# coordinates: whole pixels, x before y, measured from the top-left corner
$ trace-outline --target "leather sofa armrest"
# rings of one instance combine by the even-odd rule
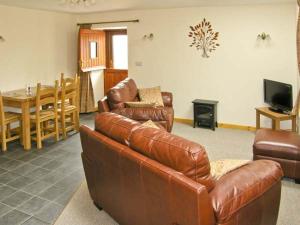
[[[109,112],[110,110],[108,103],[107,97],[105,95],[105,97],[98,101],[98,110],[100,113],[103,112]]]
[[[121,115],[134,120],[140,121],[144,121],[151,120],[155,122],[158,121],[165,121],[169,120],[169,114],[172,113],[173,113],[172,108],[164,107],[160,107],[162,108],[124,108],[112,110],[111,112]]]
[[[173,105],[173,96],[171,92],[161,92],[163,100],[164,106],[168,107],[172,107]]]
[[[225,175],[218,180],[215,187],[210,193],[210,195],[218,224],[232,224],[229,222],[240,220],[249,219],[249,213],[253,207],[261,213],[260,218],[270,217],[270,215],[262,215],[263,213],[267,214],[271,212],[277,221],[278,209],[279,211],[280,196],[281,180],[283,173],[280,165],[276,162],[265,160],[258,160],[244,166]],[[248,205],[251,209],[247,209]],[[262,225],[266,223],[258,223]],[[270,194],[266,195],[267,191]],[[266,197],[264,199],[257,199]],[[264,202],[264,205],[260,202]],[[251,224],[257,224],[256,222]]]

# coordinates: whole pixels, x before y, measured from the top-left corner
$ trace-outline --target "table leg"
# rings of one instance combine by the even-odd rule
[[[24,149],[26,150],[30,150],[31,148],[31,144],[30,127],[30,112],[29,101],[28,103],[27,101],[22,103],[22,125],[23,141]]]
[[[257,110],[256,115],[256,130],[260,129],[260,114]]]
[[[276,130],[276,126],[275,119],[272,119],[272,129],[275,130]]]
[[[297,125],[296,120],[296,116],[293,116],[292,119],[292,131],[295,132],[297,131]]]
[[[276,118],[275,123],[275,130],[280,130],[280,120],[277,120]]]

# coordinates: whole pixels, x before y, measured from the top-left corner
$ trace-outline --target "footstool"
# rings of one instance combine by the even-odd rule
[[[300,183],[300,136],[294,132],[278,130],[278,131],[267,129],[261,129],[256,132],[256,135],[253,146],[253,160],[266,159],[271,160],[279,162],[284,172],[284,176],[294,179],[296,183]]]

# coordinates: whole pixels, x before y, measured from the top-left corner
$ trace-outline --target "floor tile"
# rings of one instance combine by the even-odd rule
[[[12,207],[16,207],[22,204],[26,201],[30,199],[33,196],[29,194],[21,191],[18,191],[16,192],[10,196],[2,200],[2,204],[3,203],[7,205]]]
[[[61,166],[62,164],[63,166],[63,162],[57,160],[53,160],[44,165],[42,167],[49,170],[53,170]]]
[[[0,204],[0,217],[5,214],[12,210],[12,208],[8,206],[1,203]]]
[[[50,159],[42,156],[39,156],[39,157],[29,162],[32,164],[37,166],[41,166],[46,164],[51,161]]]
[[[37,168],[38,168],[38,167],[29,163],[27,163],[23,165],[12,171],[12,172],[16,173],[20,175],[26,175],[26,174],[31,172]]]
[[[16,190],[16,189],[10,187],[3,185],[5,186],[1,186],[0,189],[0,201],[8,197],[17,191]]]
[[[21,176],[19,175],[11,172],[7,172],[0,175],[0,183],[5,184],[14,180],[18,178],[19,177]]]
[[[0,175],[6,172],[7,172],[7,170],[0,168]]]
[[[13,159],[18,159],[28,154],[30,154],[30,152],[25,151],[21,149],[18,149],[14,151],[8,151],[6,155],[4,155],[8,158]]]
[[[33,197],[33,198],[27,201],[21,205],[17,207],[18,210],[30,215],[34,215],[35,214],[45,206],[51,202],[37,197]]]
[[[70,188],[66,191],[57,197],[54,201],[55,202],[58,204],[62,205],[63,206],[67,205],[67,204],[70,200],[71,198],[74,194],[79,186],[75,186],[77,187]]]
[[[59,196],[65,191],[64,189],[59,187],[51,186],[51,187],[47,189],[39,194],[37,195],[48,200],[54,200]]]
[[[41,168],[37,167],[39,168],[37,168],[34,170],[26,174],[27,177],[34,178],[38,178],[49,173],[51,171]]]
[[[28,185],[34,182],[34,179],[28,178],[30,177],[26,177],[20,176],[22,177],[19,177],[16,179],[6,184],[12,187],[17,188],[19,189]]]
[[[28,154],[21,157],[18,159],[24,162],[28,162],[38,157],[38,155],[31,153],[32,154]]]
[[[35,217],[45,222],[52,224],[54,221],[59,215],[63,209],[63,207],[59,205],[54,203],[50,203],[41,209],[34,217]]]
[[[49,225],[51,224],[42,221],[36,218],[32,217],[20,225]]]
[[[2,217],[0,217],[0,225],[18,225],[24,222],[28,219],[30,218],[30,216],[17,210],[14,210],[9,212]]]
[[[37,195],[41,192],[45,190],[50,187],[50,184],[46,182],[42,181],[35,181],[35,182],[30,184],[23,188],[22,189],[23,191],[28,193],[30,194]]]
[[[54,171],[52,172],[51,172],[40,178],[40,180],[48,183],[53,184],[57,182],[62,179],[63,175],[64,174]]]
[[[17,160],[9,160],[6,162],[1,164],[0,167],[7,170],[13,170],[15,169],[23,164],[24,164],[24,162]]]

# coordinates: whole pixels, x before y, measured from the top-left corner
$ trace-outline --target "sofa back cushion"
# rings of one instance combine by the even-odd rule
[[[209,160],[204,147],[196,143],[192,142],[159,129],[149,128],[142,126],[134,130],[133,130],[129,139],[130,147],[136,151],[167,166],[172,168],[188,177],[205,186],[209,192],[215,187],[215,180],[211,177]]]
[[[124,108],[125,106],[125,102],[129,102],[136,101],[138,100],[137,95],[138,97],[138,90],[136,85],[133,79],[127,78],[108,91],[107,96],[108,102],[111,110],[115,109]]]
[[[98,113],[96,116],[95,121],[95,130],[116,141],[123,144],[128,146],[129,144],[129,138],[133,130],[141,126],[139,122],[132,120],[117,114],[106,112],[102,113]]]

